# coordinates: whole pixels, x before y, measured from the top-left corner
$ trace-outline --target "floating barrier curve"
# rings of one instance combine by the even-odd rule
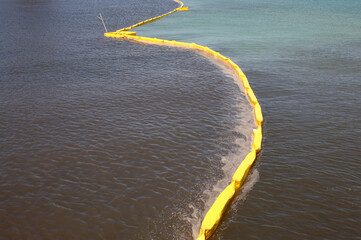
[[[223,63],[230,68],[234,70],[239,79],[236,79],[244,85],[245,92],[254,108],[254,117],[258,128],[253,130],[253,139],[252,150],[245,158],[236,170],[229,185],[222,191],[206,214],[202,222],[198,240],[206,240],[214,233],[224,213],[234,197],[238,193],[246,178],[251,167],[255,161],[257,153],[261,150],[262,138],[262,129],[263,117],[260,105],[244,73],[233,61],[217,52],[207,47],[192,43],[179,42],[172,39],[172,41],[154,38],[136,36],[136,32],[129,30],[147,23],[151,22],[178,11],[188,11],[188,7],[184,7],[184,3],[178,0],[172,0],[180,4],[179,7],[165,14],[140,22],[129,27],[123,28],[113,32],[104,33],[105,37],[125,39],[145,43],[161,45],[166,45],[175,47],[190,48],[212,56]]]

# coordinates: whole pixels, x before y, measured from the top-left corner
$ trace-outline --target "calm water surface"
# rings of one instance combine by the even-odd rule
[[[265,116],[263,149],[255,168],[259,174],[259,179],[247,196],[241,195],[227,215],[213,239],[361,239],[361,168],[360,164],[361,116],[361,100],[360,96],[361,82],[361,2],[356,0],[338,1],[329,0],[317,1],[268,0],[256,1],[241,0],[237,1],[217,1],[203,0],[186,2],[192,11],[187,12],[185,17],[178,15],[171,16],[165,21],[160,21],[141,29],[144,34],[191,42],[195,42],[209,46],[234,60],[245,72],[261,104]]]
[[[4,1],[0,1],[0,102],[0,239],[192,239],[198,230],[200,222],[212,201],[249,149],[251,133],[254,123],[248,102],[229,74],[218,65],[191,51],[139,44],[104,38],[102,26],[95,16],[101,11],[109,30],[115,30],[171,10],[177,5],[168,1],[45,1]],[[235,1],[200,0],[186,3],[191,11],[172,15],[137,29],[143,35],[203,44],[231,58],[244,70],[261,104],[265,118],[263,149],[245,187],[227,213],[212,239],[361,239],[361,176],[360,172],[361,64],[361,4],[355,0],[293,1],[289,0]]]
[[[141,1],[129,3],[125,1],[30,1],[2,1],[1,6],[1,22],[0,103],[0,239],[192,239],[192,225],[201,221],[201,210],[205,208],[206,202],[212,195],[206,192],[224,176],[222,166],[227,162],[237,166],[249,149],[253,123],[252,110],[230,75],[220,67],[192,51],[155,46],[151,46],[104,38],[102,26],[95,16],[101,11],[110,30],[133,24],[137,21],[164,13],[175,7],[175,3],[160,1]],[[227,158],[236,158],[231,162]]]

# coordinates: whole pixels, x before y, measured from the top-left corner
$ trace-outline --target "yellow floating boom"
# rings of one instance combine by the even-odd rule
[[[128,30],[161,18],[177,11],[188,11],[188,7],[184,7],[184,4],[178,0],[172,0],[180,4],[179,7],[165,14],[146,20],[125,28],[120,29],[114,32],[104,33],[104,37],[121,38],[145,43],[163,45],[168,45],[199,50],[216,58],[234,70],[240,81],[243,85],[251,103],[254,107],[255,120],[258,128],[253,131],[253,139],[252,150],[242,162],[235,172],[229,185],[222,191],[209,210],[202,222],[198,240],[205,240],[209,238],[215,230],[229,204],[240,189],[246,178],[248,173],[256,158],[256,153],[261,150],[262,138],[262,129],[263,117],[260,105],[245,75],[242,71],[233,61],[210,48],[192,43],[186,43],[182,42],[165,40],[161,39],[136,36],[136,32]]]

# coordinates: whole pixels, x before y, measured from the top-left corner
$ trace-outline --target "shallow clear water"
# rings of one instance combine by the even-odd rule
[[[196,233],[209,204],[249,149],[253,120],[249,104],[227,71],[204,57],[188,50],[140,44],[104,38],[102,25],[95,16],[101,11],[109,30],[115,30],[171,10],[178,5],[168,1],[63,1],[0,1],[0,103],[0,239],[191,239]],[[262,107],[265,119],[263,149],[243,191],[226,214],[213,239],[357,239],[361,236],[359,227],[361,220],[360,130],[361,44],[361,7],[359,1],[247,1],[200,1],[184,3],[191,8],[189,12],[179,12],[136,29],[139,35],[153,36],[205,45],[231,58],[244,70]]]

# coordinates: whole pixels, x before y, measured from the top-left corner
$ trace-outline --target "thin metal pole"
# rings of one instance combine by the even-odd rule
[[[100,12],[99,15],[100,16],[97,16],[102,22],[106,32],[108,32],[105,24],[102,16]]]

